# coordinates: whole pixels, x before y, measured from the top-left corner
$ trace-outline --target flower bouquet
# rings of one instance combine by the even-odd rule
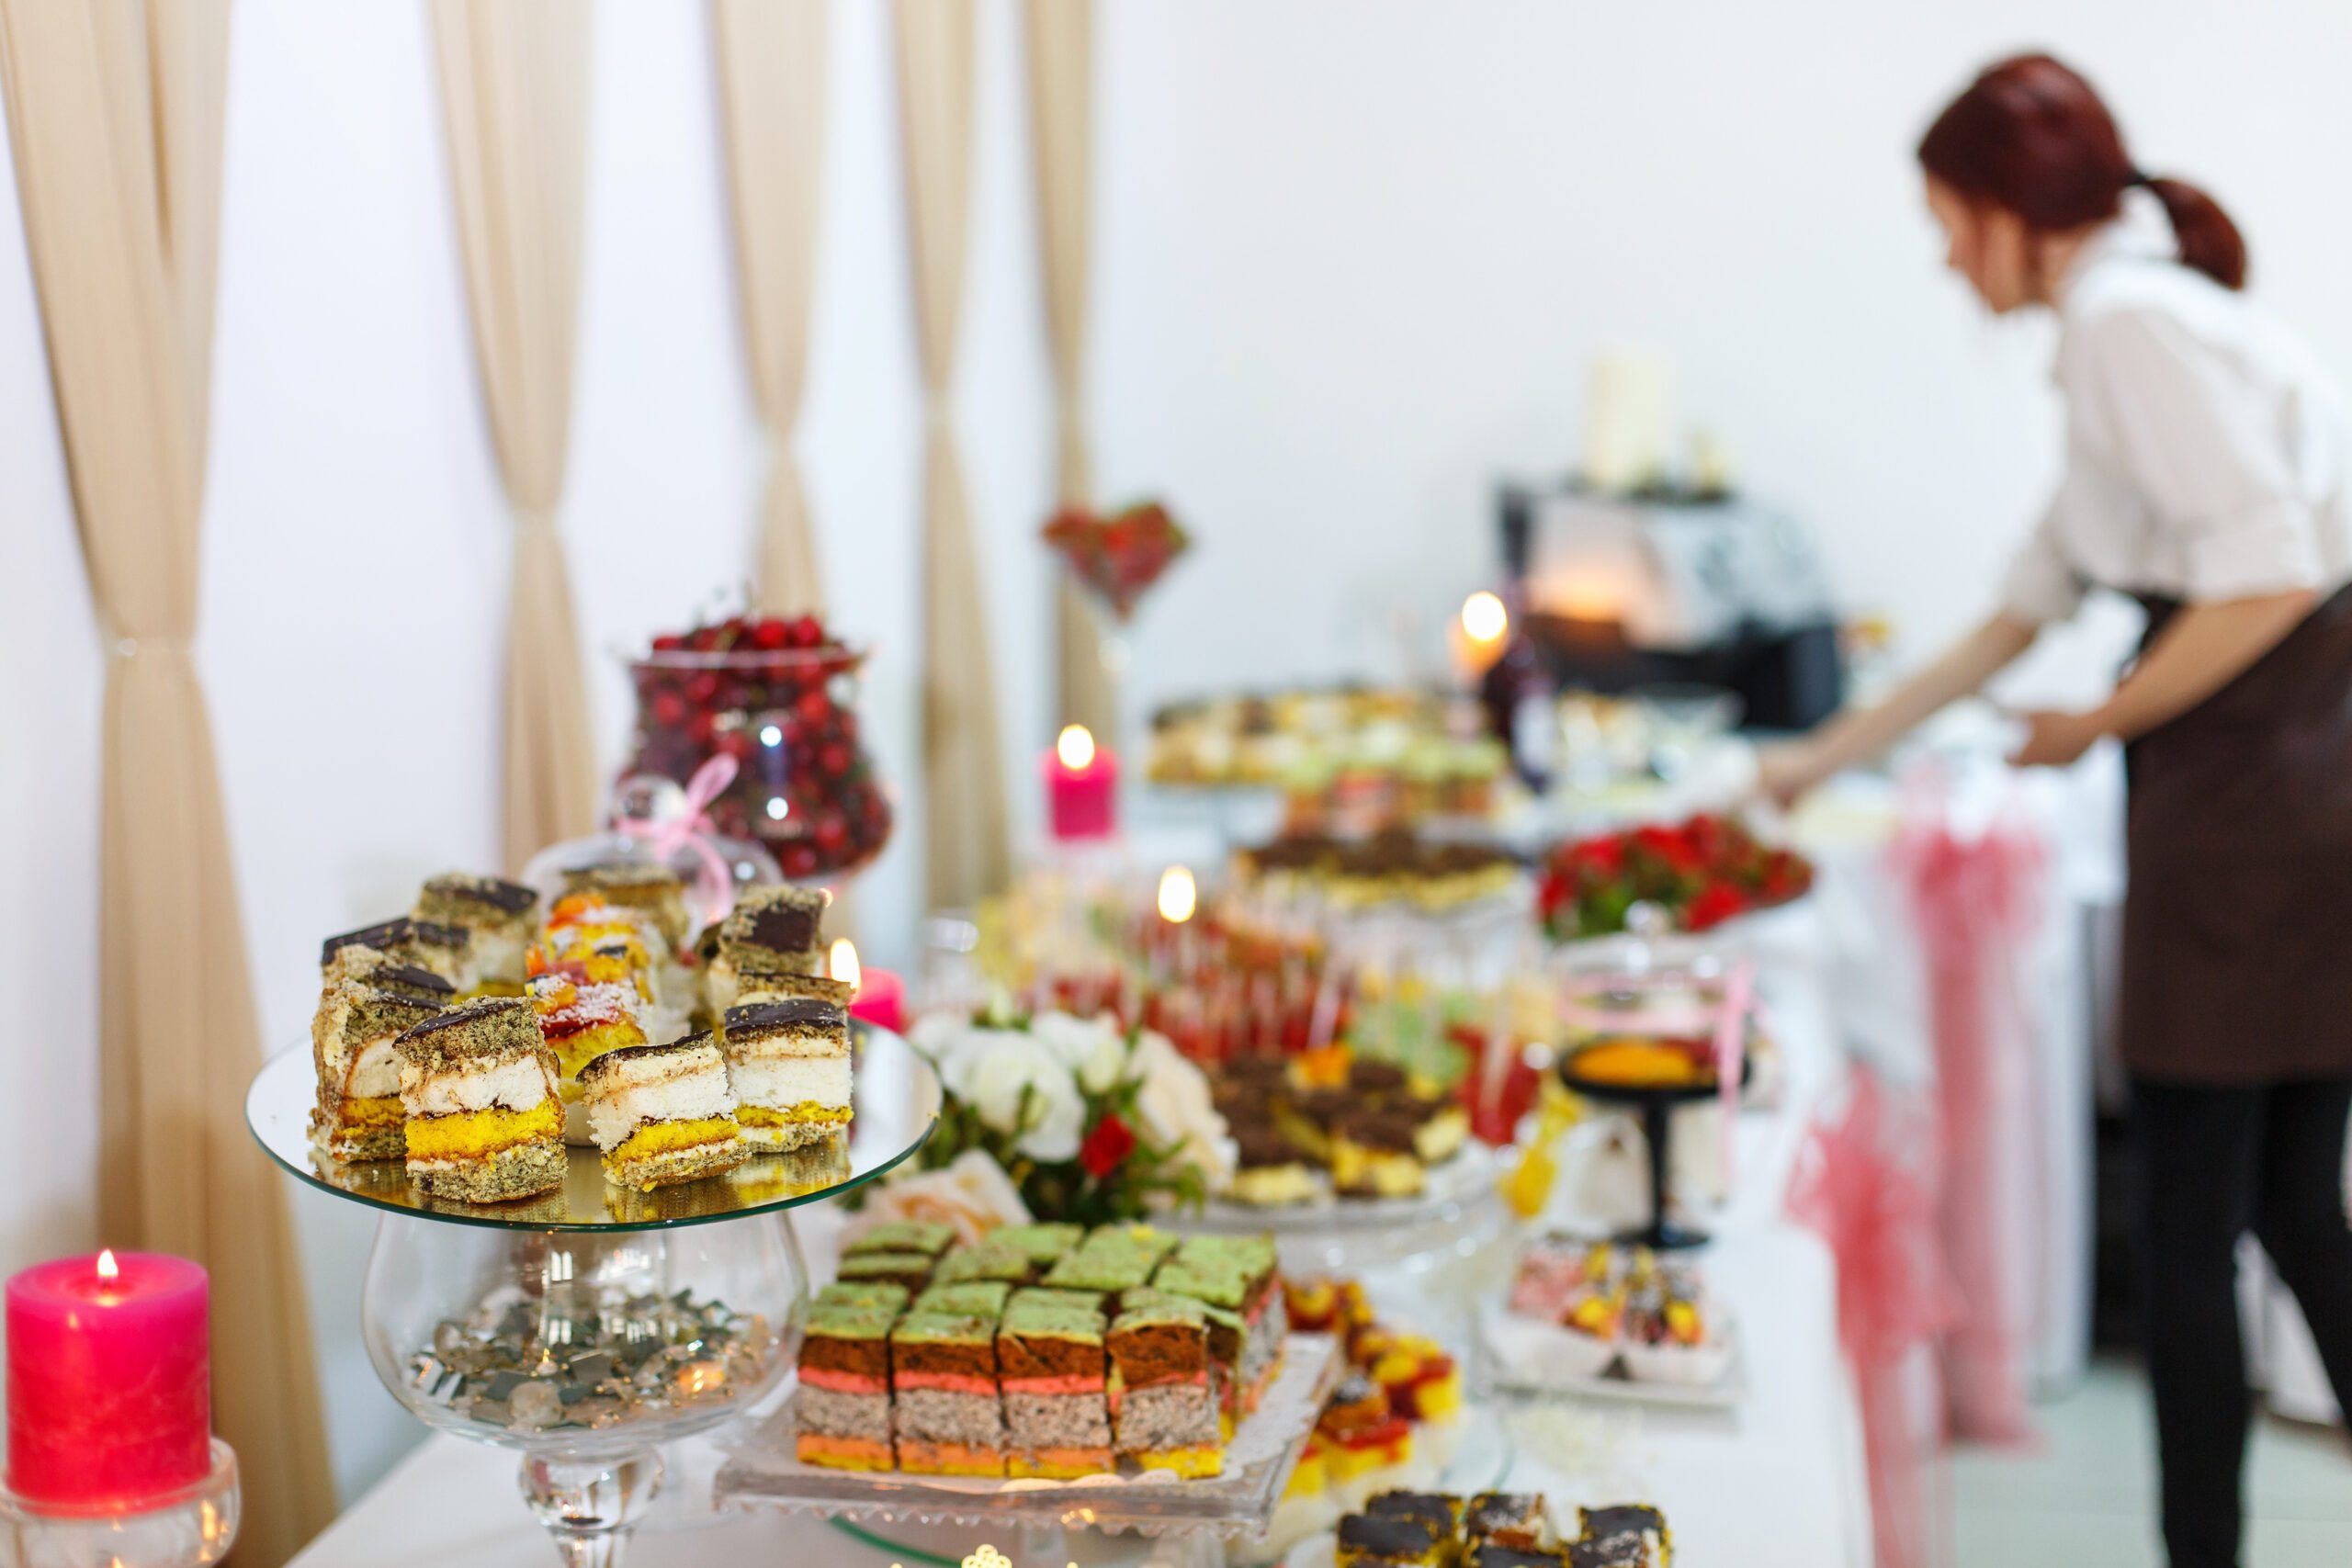
[[[1025,1015],[993,1008],[976,1015],[928,1014],[910,1031],[910,1042],[937,1067],[944,1092],[941,1125],[918,1156],[923,1169],[937,1169],[978,1150],[1001,1167],[1035,1218],[1095,1224],[1137,1219],[1167,1206],[1197,1206],[1230,1176],[1235,1154],[1202,1072],[1157,1032],[1122,1027],[1109,1015],[1084,1019],[1057,1010]]]
[[[1159,502],[1142,502],[1105,516],[1082,507],[1067,507],[1044,525],[1041,536],[1083,585],[1090,589],[1124,621],[1130,617],[1136,603],[1189,546],[1189,536]]]
[[[1553,940],[1566,941],[1623,932],[1633,907],[1645,903],[1663,912],[1672,931],[1704,932],[1735,917],[1792,901],[1811,888],[1812,864],[1792,851],[1765,844],[1735,820],[1703,813],[1673,826],[1649,825],[1556,846],[1547,856],[1538,891],[1538,917]]]

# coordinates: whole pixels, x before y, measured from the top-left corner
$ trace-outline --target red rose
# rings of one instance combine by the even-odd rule
[[[1736,888],[1724,883],[1709,883],[1693,897],[1685,911],[1685,927],[1691,931],[1705,931],[1744,912],[1747,907],[1747,899]]]
[[[1079,1151],[1078,1158],[1082,1168],[1098,1180],[1105,1178],[1122,1163],[1136,1146],[1136,1136],[1120,1117],[1114,1113],[1105,1115],[1086,1136]]]

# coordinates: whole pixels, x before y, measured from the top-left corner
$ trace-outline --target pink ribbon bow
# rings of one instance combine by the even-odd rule
[[[716,830],[707,809],[732,783],[740,768],[736,758],[723,752],[707,759],[684,784],[685,810],[666,820],[625,817],[616,818],[614,830],[644,841],[651,857],[667,863],[682,850],[690,850],[697,856],[696,895],[706,926],[725,918],[734,903],[734,880],[727,859],[711,839]]]

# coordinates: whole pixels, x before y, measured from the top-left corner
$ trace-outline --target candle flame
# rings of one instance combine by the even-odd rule
[[[1082,725],[1073,724],[1062,728],[1057,742],[1057,754],[1063,767],[1073,772],[1084,770],[1092,763],[1096,750],[1095,742],[1090,731]]]
[[[1163,918],[1172,923],[1181,923],[1190,919],[1196,909],[1197,889],[1193,874],[1185,867],[1180,864],[1168,867],[1160,879],[1158,894],[1158,910]]]
[[[845,937],[836,940],[831,946],[828,964],[831,978],[853,987],[853,991],[862,984],[862,966],[854,942]]]
[[[1490,592],[1479,591],[1469,595],[1463,604],[1460,619],[1464,634],[1474,643],[1483,645],[1497,642],[1504,637],[1509,627],[1508,611],[1499,597]]]
[[[96,1273],[101,1280],[111,1281],[119,1277],[119,1266],[110,1248],[102,1250],[96,1260]]]

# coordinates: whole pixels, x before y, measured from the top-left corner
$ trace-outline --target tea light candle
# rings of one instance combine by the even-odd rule
[[[1054,751],[1046,758],[1044,768],[1048,794],[1050,829],[1055,840],[1107,838],[1115,831],[1116,757],[1106,748],[1099,748],[1091,733],[1081,725],[1071,725],[1062,729]]]
[[[854,987],[853,998],[848,1010],[850,1016],[892,1032],[903,1032],[906,1025],[905,987],[902,978],[891,971],[862,966],[854,943],[845,938],[837,940],[830,949],[829,966],[831,978]]]
[[[10,1278],[6,1289],[8,1490],[33,1504],[86,1508],[134,1504],[200,1483],[211,1471],[209,1373],[209,1281],[201,1266],[166,1255],[108,1252],[40,1264]]]

